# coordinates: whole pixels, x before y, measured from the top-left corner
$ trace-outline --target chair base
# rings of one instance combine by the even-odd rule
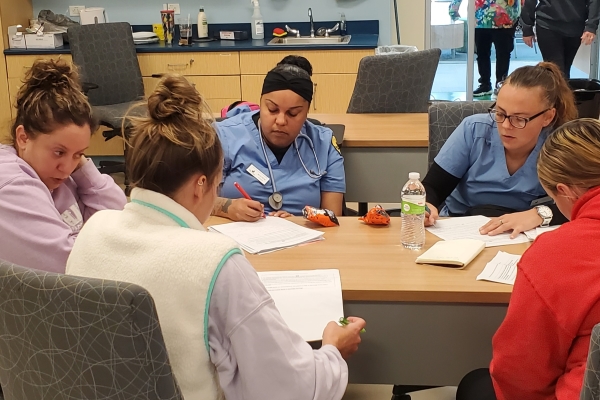
[[[124,173],[124,183],[125,189],[124,189],[126,196],[130,196],[131,189],[129,185],[129,179],[127,174],[126,167],[124,162],[116,161],[100,161],[99,165],[101,166],[98,169],[100,173],[111,175],[117,173]]]

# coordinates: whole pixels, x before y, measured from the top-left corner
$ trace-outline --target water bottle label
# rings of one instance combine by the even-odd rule
[[[401,205],[402,209],[402,213],[409,215],[418,215],[425,214],[425,200],[422,198],[418,199],[410,199],[411,201],[406,200],[408,199],[403,199]]]

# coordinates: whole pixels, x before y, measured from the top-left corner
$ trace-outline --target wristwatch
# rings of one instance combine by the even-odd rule
[[[543,220],[541,224],[540,223],[540,227],[548,227],[553,217],[553,213],[551,209],[547,206],[543,205],[540,205],[535,207],[538,214],[542,219]]]

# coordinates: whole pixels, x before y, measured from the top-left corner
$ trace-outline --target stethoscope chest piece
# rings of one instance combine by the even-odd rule
[[[281,193],[277,191],[275,192],[269,196],[268,200],[269,204],[273,209],[277,211],[281,209],[283,205],[283,197]]]

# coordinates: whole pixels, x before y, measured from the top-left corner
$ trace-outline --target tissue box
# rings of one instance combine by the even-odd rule
[[[41,35],[35,34],[25,34],[25,42],[27,48],[54,48],[58,47],[63,46],[63,38],[62,33],[45,33]]]
[[[18,32],[13,35],[9,35],[9,47],[12,48],[26,48],[25,37],[25,36],[22,32]]]

